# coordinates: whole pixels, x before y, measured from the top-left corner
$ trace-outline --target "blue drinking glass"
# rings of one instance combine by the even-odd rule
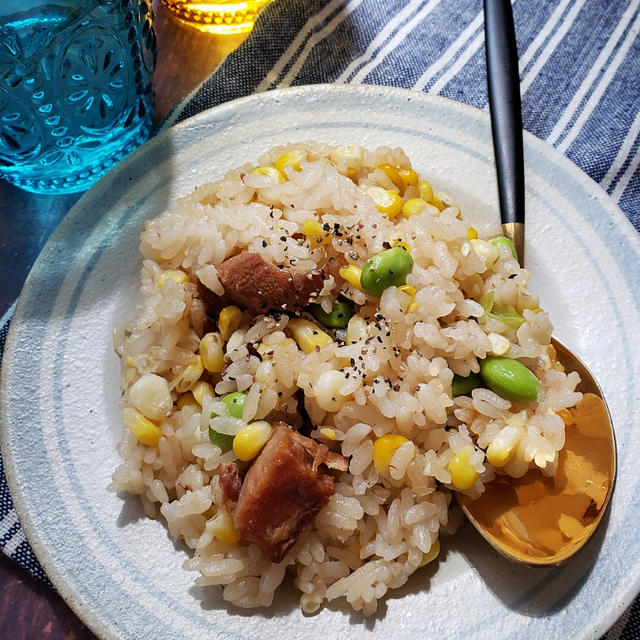
[[[0,0],[0,177],[24,189],[38,193],[60,194],[86,190],[111,167],[148,138],[151,130],[154,106],[154,95],[151,81],[156,59],[156,39],[152,24],[152,13],[149,0]]]

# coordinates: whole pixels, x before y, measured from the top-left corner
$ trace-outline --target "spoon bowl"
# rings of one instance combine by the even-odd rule
[[[541,470],[530,470],[521,478],[498,476],[477,500],[458,493],[458,500],[470,522],[496,550],[509,559],[528,566],[558,565],[573,556],[589,539],[604,515],[613,491],[616,473],[616,450],[614,433],[608,408],[597,382],[583,362],[557,339],[551,338],[556,359],[566,372],[577,371],[581,380],[577,390],[584,394],[578,405],[561,413],[565,426],[565,445],[559,455],[557,469],[553,476],[545,476]],[[512,242],[521,266],[524,262],[524,167],[517,48],[510,0],[484,0],[489,99],[503,234]]]

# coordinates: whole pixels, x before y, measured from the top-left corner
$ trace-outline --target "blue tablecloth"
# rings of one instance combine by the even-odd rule
[[[394,86],[434,93],[486,109],[487,101],[482,1],[472,0],[276,0],[265,9],[249,39],[169,115],[163,126],[167,127],[202,110],[251,93],[289,86],[317,83],[363,83]],[[559,149],[607,192],[640,231],[640,0],[514,0],[513,9],[519,50],[524,128]],[[47,579],[25,539],[12,504],[0,462],[0,548],[38,578]],[[606,635],[607,640],[628,640],[640,638],[640,604],[638,599]],[[0,359],[12,310],[0,310]]]

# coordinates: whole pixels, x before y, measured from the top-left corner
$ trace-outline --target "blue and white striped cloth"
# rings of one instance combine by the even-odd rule
[[[204,109],[255,92],[290,86],[317,83],[361,83],[396,86],[436,94],[487,109],[482,0],[274,0],[263,12],[251,36],[203,84],[175,108],[164,123],[165,128]],[[564,153],[614,199],[633,224],[640,231],[640,0],[514,0],[513,7],[520,61],[524,128]],[[47,579],[29,548],[17,520],[0,466],[0,547],[39,578]],[[609,632],[605,640],[628,640],[640,638],[640,599],[636,601]],[[7,326],[0,323],[0,358]]]

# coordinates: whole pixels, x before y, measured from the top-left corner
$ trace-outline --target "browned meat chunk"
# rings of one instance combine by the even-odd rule
[[[248,470],[236,501],[235,509],[231,509],[236,530],[245,541],[255,543],[275,562],[280,562],[305,528],[311,523],[333,494],[333,478],[325,467],[347,470],[348,460],[342,456],[329,451],[327,447],[299,434],[285,426],[278,426],[258,457]],[[226,496],[227,484],[220,474],[224,503],[234,504],[233,495]],[[231,493],[236,489],[234,483],[229,483]]]
[[[223,503],[225,508],[229,513],[233,513],[237,505],[240,493],[242,483],[238,467],[234,462],[222,464],[220,468],[220,483],[223,495]]]
[[[224,261],[218,269],[219,278],[229,299],[239,305],[257,312],[264,312],[271,309],[293,311],[297,311],[303,308],[321,291],[328,272],[326,267],[306,273],[294,273],[284,268],[280,268],[265,262],[257,253],[243,252]]]

